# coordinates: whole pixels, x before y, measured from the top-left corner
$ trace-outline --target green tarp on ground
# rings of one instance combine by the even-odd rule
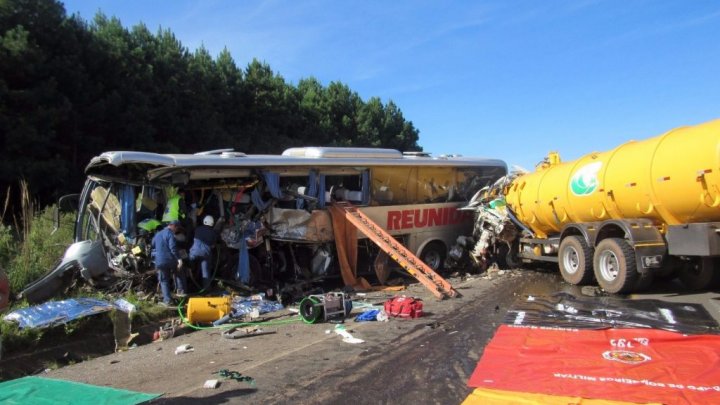
[[[0,383],[0,403],[24,405],[33,404],[41,405],[45,404],[100,405],[105,404],[110,405],[137,404],[157,398],[161,394],[149,394],[131,391],[91,385],[81,383],[30,376]]]

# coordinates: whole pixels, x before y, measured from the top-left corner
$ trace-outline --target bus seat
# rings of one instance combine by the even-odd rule
[[[335,191],[335,195],[336,199],[341,200],[358,202],[362,201],[362,191],[354,191],[342,188]]]
[[[379,203],[384,204],[392,203],[394,200],[394,195],[392,191],[387,187],[383,186],[376,190],[374,195],[374,199]]]

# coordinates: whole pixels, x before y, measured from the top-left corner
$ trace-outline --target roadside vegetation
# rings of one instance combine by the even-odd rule
[[[12,299],[28,284],[38,279],[51,270],[72,242],[72,231],[75,213],[62,213],[57,229],[55,221],[55,206],[49,206],[39,210],[30,196],[26,181],[21,181],[18,187],[21,192],[19,198],[22,209],[18,214],[11,215],[8,210],[9,201],[12,197],[8,188],[0,223],[0,266],[8,276],[11,294],[11,302],[7,312],[29,306],[26,301]],[[6,355],[14,352],[31,350],[46,341],[70,337],[81,334],[92,328],[104,325],[108,330],[112,330],[108,316],[82,318],[57,327],[45,329],[19,329],[16,323],[0,320],[0,338],[2,342],[2,352]],[[140,299],[130,291],[122,297],[136,306],[137,311],[131,317],[136,326],[163,319],[168,313],[166,309]],[[71,297],[92,297],[102,299],[108,299],[103,293],[97,290],[80,288],[68,292]]]
[[[54,263],[60,258],[65,250],[72,241],[72,227],[73,219],[71,214],[61,214],[59,226],[56,230],[54,222],[55,206],[49,206],[39,210],[29,193],[28,185],[25,181],[21,181],[19,186],[20,192],[19,198],[21,207],[19,214],[12,214],[7,211],[11,197],[9,187],[5,199],[5,208],[0,225],[0,267],[5,269],[9,279],[11,291],[16,293],[22,290],[24,286],[37,279],[53,267]]]

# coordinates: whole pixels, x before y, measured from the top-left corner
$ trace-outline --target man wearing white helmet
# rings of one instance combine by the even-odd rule
[[[193,244],[190,249],[189,255],[195,266],[199,265],[201,270],[203,291],[209,288],[212,280],[212,249],[217,240],[217,235],[213,229],[214,223],[214,218],[208,215],[203,218],[203,223],[195,229]]]

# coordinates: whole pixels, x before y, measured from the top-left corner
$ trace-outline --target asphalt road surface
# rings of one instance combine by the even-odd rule
[[[164,394],[155,403],[198,403],[387,404],[460,404],[472,390],[465,385],[488,342],[501,322],[508,308],[517,298],[526,294],[540,295],[563,291],[580,294],[580,289],[564,283],[555,272],[515,270],[491,272],[487,275],[449,280],[463,294],[461,298],[437,301],[421,285],[412,285],[404,294],[424,298],[426,316],[415,320],[392,319],[388,322],[345,323],[346,328],[356,337],[366,341],[359,344],[345,343],[333,330],[335,325],[324,323],[309,325],[300,322],[267,329],[275,334],[232,340],[222,338],[218,330],[206,330],[187,334],[49,372],[46,376],[139,391]],[[685,294],[679,284],[657,285],[651,294],[632,298],[660,298],[686,302],[702,302],[715,317],[719,312],[717,293]],[[201,388],[206,379],[219,378],[214,373],[221,369],[237,371],[254,379],[254,385],[228,380],[215,389]],[[370,303],[381,303],[391,294],[374,293],[358,298]],[[193,345],[194,352],[175,355],[174,348],[183,344]]]

